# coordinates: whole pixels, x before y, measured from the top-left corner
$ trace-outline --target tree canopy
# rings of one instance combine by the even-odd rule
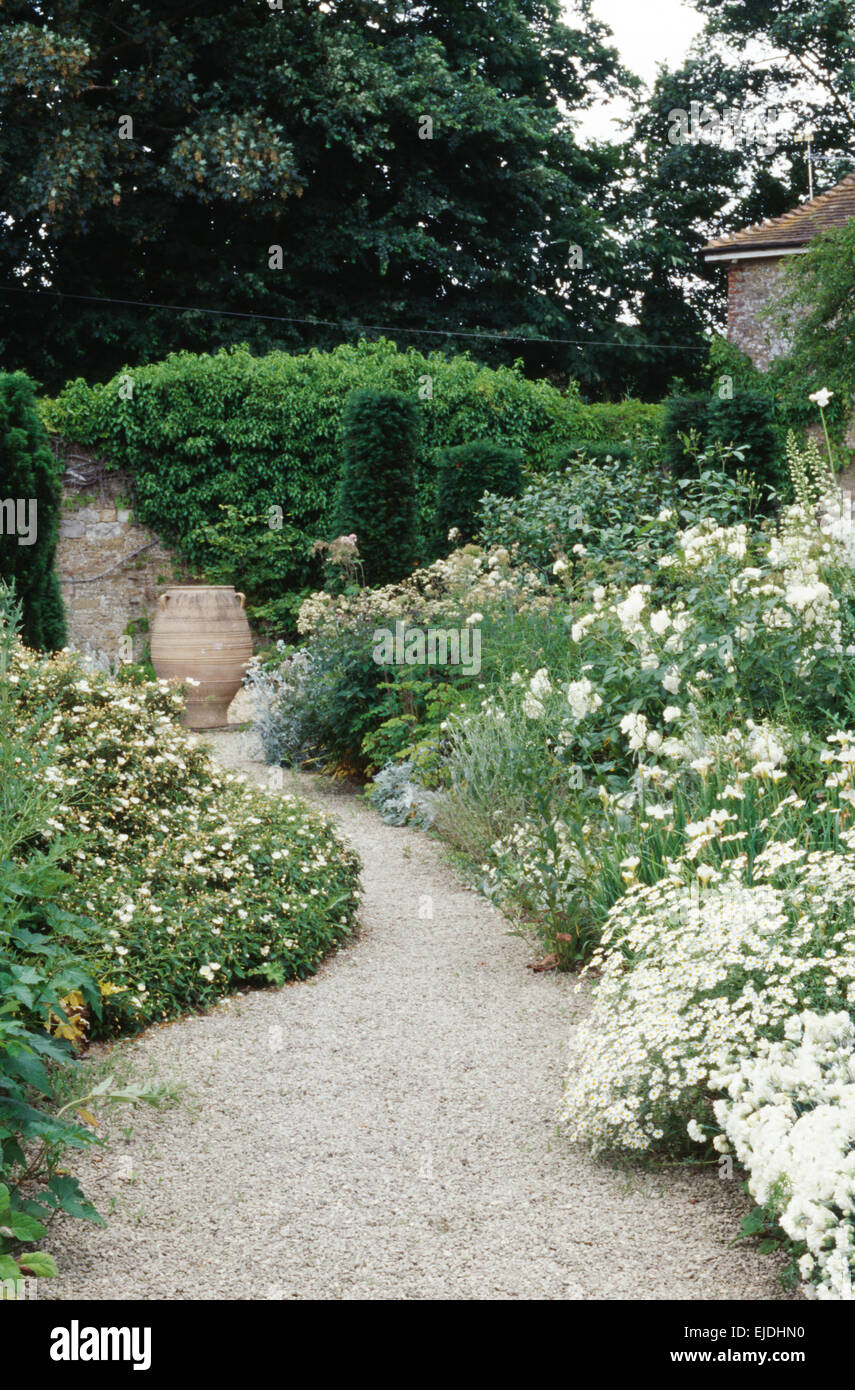
[[[563,22],[558,0],[396,0],[243,0],[26,3],[10,0],[3,6],[0,54],[0,207],[5,221],[0,284],[52,294],[38,299],[7,293],[0,298],[2,361],[29,369],[52,387],[78,372],[92,380],[182,347],[206,349],[243,339],[254,348],[330,346],[361,324],[397,329],[402,345],[476,347],[484,358],[524,358],[532,370],[570,370],[597,380],[609,363],[574,348],[521,343],[519,338],[603,336],[617,320],[626,273],[613,232],[621,214],[614,190],[620,156],[606,144],[582,149],[574,136],[574,118],[598,97],[617,93],[629,80],[584,0],[576,23]],[[193,312],[88,302],[75,296],[189,306]],[[448,329],[508,336],[508,343],[445,338]],[[269,321],[231,319],[205,310],[268,315]]]

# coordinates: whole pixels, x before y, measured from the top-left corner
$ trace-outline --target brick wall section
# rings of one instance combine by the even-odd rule
[[[148,643],[148,632],[160,592],[172,583],[188,581],[180,563],[152,531],[140,525],[134,516],[132,481],[123,471],[105,470],[96,459],[88,459],[89,468],[80,464],[87,457],[75,447],[61,443],[58,452],[74,450],[75,463],[64,473],[63,509],[56,560],[66,612],[69,645],[115,663],[120,653],[120,640],[133,627],[133,659],[139,659]]]

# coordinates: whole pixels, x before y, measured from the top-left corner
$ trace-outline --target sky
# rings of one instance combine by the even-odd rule
[[[683,61],[692,40],[701,29],[703,21],[694,8],[680,0],[593,0],[593,14],[611,29],[614,43],[624,64],[646,82],[652,85],[659,63],[675,68]],[[622,102],[613,102],[599,107],[585,116],[579,123],[579,134],[593,138],[621,139],[621,134],[613,121],[627,110]],[[573,6],[568,2],[564,7],[572,19]]]

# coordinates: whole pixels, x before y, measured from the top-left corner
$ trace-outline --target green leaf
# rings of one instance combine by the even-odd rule
[[[59,1206],[70,1215],[99,1224],[106,1224],[95,1208],[84,1196],[77,1180],[68,1174],[56,1174],[49,1180],[49,1188],[56,1196]]]
[[[13,1234],[21,1241],[37,1241],[43,1239],[47,1233],[44,1226],[34,1218],[20,1211],[12,1212],[10,1223]]]
[[[52,1256],[45,1252],[33,1251],[20,1257],[20,1263],[22,1267],[27,1269],[34,1275],[38,1277],[54,1277],[58,1275],[58,1269]]]

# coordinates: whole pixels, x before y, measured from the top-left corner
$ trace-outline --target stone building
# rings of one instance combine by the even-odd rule
[[[728,272],[727,338],[750,357],[758,368],[765,370],[773,359],[787,352],[788,344],[758,312],[772,302],[781,284],[788,257],[804,254],[811,240],[819,233],[842,225],[855,215],[855,174],[854,170],[833,188],[782,215],[709,242],[701,252],[707,264],[724,263]]]

